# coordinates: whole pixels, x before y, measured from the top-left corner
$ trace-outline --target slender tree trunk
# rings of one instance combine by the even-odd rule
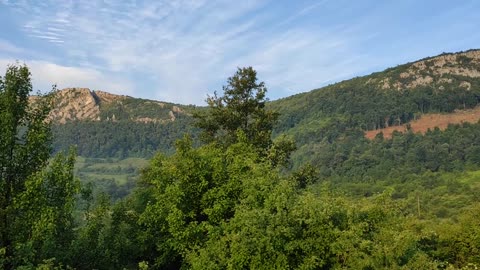
[[[418,218],[420,218],[420,203],[419,194],[417,194],[417,210]]]

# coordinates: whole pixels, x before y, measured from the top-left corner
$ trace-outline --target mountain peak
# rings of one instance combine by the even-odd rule
[[[68,121],[77,120],[85,120],[100,121],[100,110],[99,101],[95,97],[92,91],[87,88],[67,88],[57,92],[55,98],[55,104],[53,109],[50,114],[51,119],[56,122],[64,124]]]

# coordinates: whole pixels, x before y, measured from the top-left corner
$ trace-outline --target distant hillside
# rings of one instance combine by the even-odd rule
[[[271,102],[270,107],[281,114],[279,123],[275,130],[275,135],[285,133],[295,138],[300,149],[295,155],[298,164],[315,158],[321,154],[316,151],[318,145],[324,141],[331,143],[340,140],[346,136],[362,137],[365,131],[375,130],[402,125],[419,118],[428,113],[440,113],[445,114],[452,113],[458,109],[472,109],[480,103],[480,50],[471,50],[465,52],[444,54],[395,67],[363,77],[358,77],[305,93],[299,94]]]
[[[350,127],[359,127],[364,130],[372,130],[405,123],[417,118],[423,113],[432,112],[451,112],[458,108],[471,108],[478,104],[480,97],[480,50],[470,50],[470,51],[453,54],[445,54],[435,57],[428,58],[412,63],[402,65],[369,75],[348,80],[305,93],[299,94],[272,102],[271,107],[282,114],[281,124],[277,128],[277,132],[283,132],[302,125],[310,126],[315,124],[326,125],[325,121],[331,121],[332,117]]]
[[[446,90],[450,87],[457,87],[469,90],[472,88],[471,78],[480,78],[480,50],[471,50],[465,52],[444,54],[434,57],[427,58],[411,63],[399,66],[395,68],[388,69],[384,72],[372,74],[367,82],[368,85],[386,90],[392,90],[403,91],[406,89],[417,89],[422,86],[431,86],[435,87],[440,91]]]
[[[317,150],[319,145],[326,142],[333,143],[347,137],[363,138],[365,130],[370,133],[398,126],[402,131],[402,125],[421,118],[427,114],[431,117],[453,113],[457,110],[473,109],[480,101],[480,50],[472,50],[464,52],[444,54],[395,67],[363,77],[358,77],[305,93],[270,102],[268,106],[281,114],[273,135],[286,134],[292,136],[296,141],[299,149],[293,157],[297,165],[316,159],[322,154]],[[51,115],[55,122],[55,150],[63,149],[72,144],[77,145],[79,154],[88,157],[149,157],[157,150],[169,153],[173,150],[174,141],[187,133],[191,133],[195,138],[198,133],[192,126],[191,113],[195,110],[206,108],[180,105],[111,94],[100,91],[91,91],[87,89],[75,88],[58,91],[57,105]],[[442,125],[448,124],[449,118]]]
[[[150,157],[157,151],[169,152],[173,151],[175,141],[180,138],[186,133],[190,133],[195,137],[196,131],[191,124],[191,114],[193,107],[151,100],[135,98],[128,96],[116,95],[101,91],[92,91],[86,88],[68,88],[57,92],[54,101],[56,105],[49,116],[53,121],[54,142],[53,146],[56,151],[65,149],[72,145],[76,146],[79,155],[89,157],[100,157],[104,158],[113,157],[119,158],[132,157]]]
[[[413,120],[409,123],[398,126],[392,126],[385,128],[374,130],[367,131],[365,134],[366,138],[370,139],[374,139],[377,134],[382,133],[385,138],[391,138],[394,131],[402,132],[406,132],[410,130],[415,133],[420,133],[425,134],[428,130],[432,130],[438,128],[441,130],[445,130],[448,126],[453,124],[472,123],[478,123],[480,119],[480,106],[478,106],[473,109],[461,110],[456,110],[452,113],[445,114],[435,113],[431,113],[423,115],[420,119]]]

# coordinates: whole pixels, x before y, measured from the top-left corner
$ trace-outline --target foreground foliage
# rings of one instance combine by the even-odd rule
[[[480,227],[476,219],[480,206],[474,194],[462,202],[456,213],[442,217],[436,216],[438,204],[429,205],[433,199],[427,191],[438,192],[450,183],[437,183],[416,196],[414,191],[407,193],[407,198],[395,198],[396,190],[390,188],[370,197],[342,195],[344,189],[326,182],[318,182],[308,169],[286,177],[267,160],[259,155],[250,143],[241,140],[225,149],[214,144],[193,148],[188,138],[177,143],[177,152],[172,156],[157,155],[142,175],[142,186],[128,199],[112,207],[101,203],[91,211],[91,218],[80,233],[86,237],[83,241],[90,241],[88,267],[73,262],[73,266],[84,269],[92,268],[113,269],[142,266],[154,269],[241,269],[245,268],[260,269],[331,269],[438,269],[446,268],[453,269],[479,264],[478,238]],[[462,191],[443,196],[444,204],[440,203],[440,207],[447,207]],[[427,181],[428,176],[420,176],[418,182]],[[420,197],[420,213],[416,207]]]
[[[46,121],[50,106],[48,96],[44,97],[34,106],[29,106],[28,98],[32,88],[29,71],[26,66],[13,65],[8,67],[5,76],[0,78],[0,222],[0,268],[9,269],[32,266],[47,259],[64,259],[73,237],[73,218],[72,214],[78,185],[73,176],[73,167],[76,153],[71,152],[67,155],[59,154],[49,162],[50,154],[50,141],[51,137],[49,125]]]

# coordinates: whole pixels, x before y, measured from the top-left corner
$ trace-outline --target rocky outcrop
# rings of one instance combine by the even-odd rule
[[[97,96],[100,102],[106,103],[110,103],[116,101],[120,101],[123,99],[127,98],[127,96],[121,95],[117,95],[102,91],[97,90],[90,93],[93,93],[91,94]]]
[[[414,88],[419,86],[423,86],[435,84],[440,85],[445,83],[449,84],[453,83],[451,76],[461,76],[473,78],[480,78],[480,50],[472,50],[455,54],[446,54],[418,61],[409,65],[407,69],[399,74],[397,78],[393,77],[389,77],[378,80],[370,80],[366,83],[370,84],[373,83],[377,85],[382,89],[397,89],[397,90]],[[467,82],[457,82],[458,86],[470,89],[470,84]],[[439,86],[439,90],[443,87]]]
[[[62,124],[74,120],[85,120],[98,121],[100,114],[99,102],[94,97],[90,89],[84,88],[68,88],[57,92],[54,102],[54,108],[50,114],[50,118],[54,121]]]
[[[93,91],[87,88],[67,88],[56,92],[54,99],[54,106],[49,117],[53,122],[63,124],[69,121],[110,121],[114,122],[124,120],[146,123],[163,123],[175,121],[180,114],[188,114],[180,107],[175,105],[157,101],[150,100],[138,99],[123,95],[117,95],[102,91],[97,90]],[[39,98],[33,95],[30,99],[33,104]],[[114,112],[121,112],[123,118],[120,120]],[[142,112],[141,108],[148,108]]]

